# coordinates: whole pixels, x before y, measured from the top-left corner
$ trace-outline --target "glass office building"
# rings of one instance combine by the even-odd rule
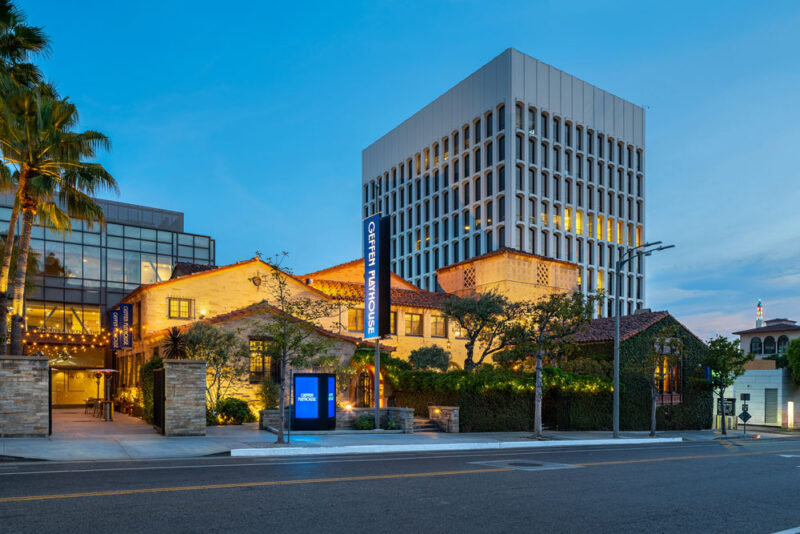
[[[184,213],[97,199],[105,215],[107,224],[90,226],[81,221],[74,221],[72,232],[62,233],[37,225],[32,229],[31,252],[36,261],[36,273],[28,278],[31,286],[26,297],[26,332],[81,336],[101,334],[108,321],[106,310],[119,302],[123,296],[141,285],[169,279],[176,262],[215,265],[215,241],[208,236],[184,232]],[[13,199],[12,195],[2,195],[0,199],[0,230],[4,235],[8,227]]]

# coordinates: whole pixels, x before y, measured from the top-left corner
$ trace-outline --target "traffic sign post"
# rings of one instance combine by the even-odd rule
[[[748,409],[749,407],[747,403],[750,399],[750,393],[740,393],[740,399],[742,402],[742,411],[738,416],[743,422],[743,437],[746,437],[746,422],[753,417],[749,414]]]

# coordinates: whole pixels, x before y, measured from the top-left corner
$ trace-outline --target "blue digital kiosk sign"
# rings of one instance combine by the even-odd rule
[[[336,398],[335,375],[326,373],[295,373],[293,377],[293,400],[294,408],[291,421],[293,430],[334,430],[336,423]]]

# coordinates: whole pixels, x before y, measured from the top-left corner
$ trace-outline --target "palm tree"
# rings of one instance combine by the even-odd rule
[[[56,229],[70,231],[72,218],[103,222],[103,212],[90,196],[103,189],[118,190],[114,179],[99,163],[87,163],[85,159],[95,157],[98,149],[110,149],[110,142],[106,136],[96,131],[72,132],[78,121],[77,108],[66,99],[58,99],[40,91],[38,87],[29,88],[16,84],[5,84],[0,93],[0,161],[15,168],[18,173],[16,198],[22,215],[22,225],[18,248],[17,265],[14,278],[10,354],[20,354],[24,306],[23,298],[32,225],[37,215]]]
[[[187,357],[186,346],[186,334],[181,331],[179,327],[173,327],[168,330],[166,338],[162,346],[165,358],[183,359]]]
[[[49,45],[48,38],[40,27],[26,25],[26,16],[14,3],[7,0],[0,0],[0,70],[6,73],[17,83],[30,87],[42,83],[43,78],[38,68],[29,61],[32,55],[45,54],[49,52]]]
[[[45,55],[49,50],[48,39],[41,28],[27,25],[24,13],[8,0],[0,0],[0,75],[8,79],[5,84],[19,84],[29,87],[40,85],[43,91],[55,97],[56,93],[53,88],[43,83],[43,78],[38,68],[28,61],[35,55]],[[9,273],[19,212],[19,201],[14,202],[3,252],[3,261],[0,267],[0,347],[5,347]],[[5,165],[0,165],[0,193],[15,191],[19,173],[12,174]]]

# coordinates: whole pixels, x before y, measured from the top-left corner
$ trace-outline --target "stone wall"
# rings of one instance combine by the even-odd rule
[[[49,368],[48,359],[43,357],[0,355],[0,437],[47,437],[49,433],[49,405],[48,378]]]
[[[447,406],[438,406],[428,405],[428,418],[436,422],[442,431],[450,433],[459,433],[459,407]]]
[[[379,416],[381,421],[390,416],[394,417],[400,426],[403,433],[413,433],[414,410],[410,408],[387,407],[389,408],[379,408]],[[374,415],[374,408],[352,408],[349,410],[337,410],[336,415],[336,430],[349,430],[354,429],[354,421],[361,415]]]
[[[280,425],[280,409],[271,409],[269,410],[261,410],[259,413],[259,430],[269,430],[269,428],[277,429]],[[290,411],[287,408],[287,417]]]
[[[199,360],[187,360],[165,359],[164,363],[165,375],[165,425],[164,434],[168,436],[191,436],[206,435],[205,399],[206,363]]]
[[[413,433],[414,414],[414,410],[410,408],[399,408],[392,407],[388,408],[381,408],[379,414],[382,421],[389,416],[394,417],[400,426],[400,429],[405,433]],[[370,415],[374,415],[374,408],[352,408],[349,410],[337,409],[336,414],[336,430],[353,430],[355,420],[361,415],[365,414]],[[277,429],[280,423],[280,410],[260,410],[259,427],[262,431],[270,428]],[[287,407],[287,425],[288,421],[289,407]]]

